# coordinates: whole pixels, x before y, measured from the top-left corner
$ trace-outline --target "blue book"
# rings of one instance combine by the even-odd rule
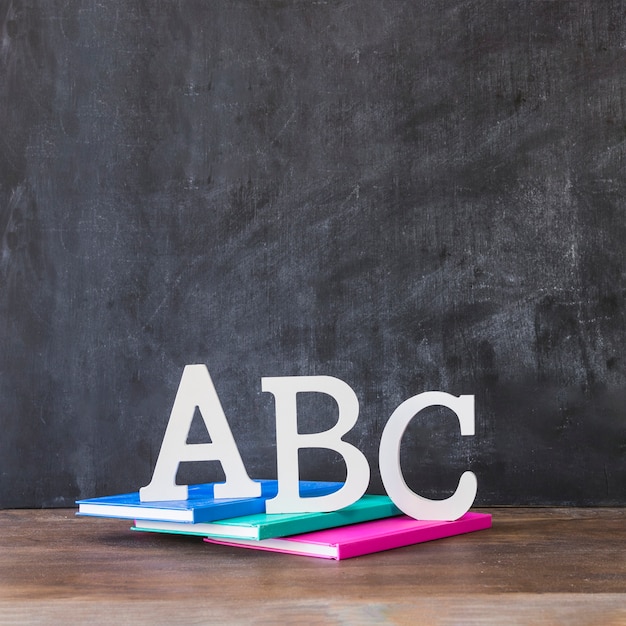
[[[262,479],[255,481],[261,483],[261,496],[244,498],[214,498],[214,482],[188,486],[188,500],[179,500],[148,502],[142,502],[138,492],[86,499],[75,501],[79,508],[78,515],[128,519],[176,522],[194,524],[265,512],[265,501],[276,496],[278,489],[278,481]],[[300,496],[305,497],[320,496],[335,492],[342,487],[344,483],[334,482],[300,481]]]

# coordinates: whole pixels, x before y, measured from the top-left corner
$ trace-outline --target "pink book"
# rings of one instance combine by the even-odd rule
[[[476,531],[491,528],[491,515],[482,513],[468,513],[454,521],[431,521],[417,520],[405,515],[361,523],[286,537],[260,540],[204,538],[204,541],[217,544],[339,560]]]

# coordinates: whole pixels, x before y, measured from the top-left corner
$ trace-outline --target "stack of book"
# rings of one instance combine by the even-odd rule
[[[132,530],[159,533],[169,533],[200,536],[209,543],[219,544],[339,560],[489,528],[491,524],[491,515],[471,512],[454,521],[434,521],[416,520],[403,514],[386,495],[365,495],[352,505],[335,511],[320,513],[265,514],[265,502],[276,495],[278,487],[276,480],[260,480],[263,494],[258,498],[220,499],[214,498],[213,483],[188,486],[188,500],[153,502],[141,502],[138,492],[76,501],[79,515],[130,519],[135,521]],[[300,497],[321,496],[338,490],[343,483],[300,481]]]

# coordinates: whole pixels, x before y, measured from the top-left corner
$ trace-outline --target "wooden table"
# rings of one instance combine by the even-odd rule
[[[75,517],[74,510],[0,510],[0,624],[42,623],[159,624],[461,624],[589,624],[607,626],[626,623],[626,509],[492,508],[493,529],[339,562],[205,544],[200,538],[130,532],[128,521]]]

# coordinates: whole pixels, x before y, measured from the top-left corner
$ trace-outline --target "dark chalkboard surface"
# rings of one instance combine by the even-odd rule
[[[414,1],[200,0],[183,2],[1,0],[0,19],[0,507],[69,506],[76,499],[133,490],[149,482],[184,365],[196,362],[208,365],[250,476],[275,476],[274,398],[261,390],[261,376],[334,375],[352,386],[361,403],[360,419],[348,438],[366,454],[372,467],[371,492],[381,492],[377,453],[381,430],[399,402],[429,389],[476,396],[476,436],[460,438],[456,418],[443,410],[427,411],[411,422],[402,443],[402,462],[408,484],[428,498],[451,494],[463,469],[478,474],[478,504],[626,504],[625,270],[626,212],[626,2],[583,0]],[[343,479],[342,458],[327,450],[302,452],[302,478]],[[328,428],[336,417],[329,399],[303,396],[300,411],[302,431]],[[179,481],[220,480],[222,469],[215,462],[180,466]]]

